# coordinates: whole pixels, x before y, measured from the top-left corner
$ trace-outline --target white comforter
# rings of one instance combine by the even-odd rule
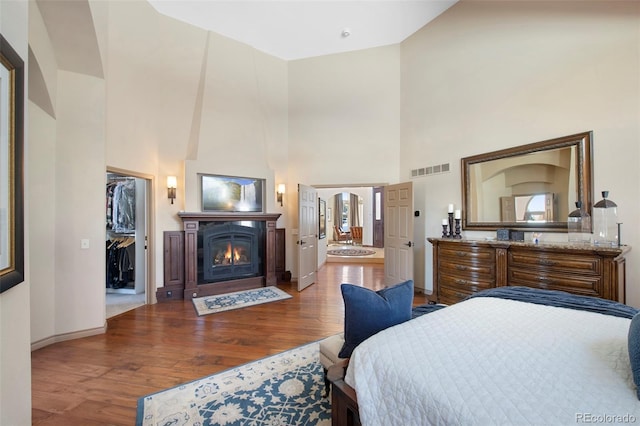
[[[362,425],[426,425],[431,424],[454,425],[564,425],[586,423],[634,423],[640,421],[640,403],[636,396],[627,349],[627,336],[630,320],[600,314],[486,297],[472,299],[423,316],[383,331],[365,341],[356,348],[351,358],[345,381],[357,390]]]

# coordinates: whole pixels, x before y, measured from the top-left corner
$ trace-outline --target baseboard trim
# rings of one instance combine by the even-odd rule
[[[43,348],[52,344],[75,339],[92,336],[105,333],[107,329],[107,324],[105,320],[105,324],[101,327],[73,332],[56,335],[31,343],[31,351],[34,351]]]

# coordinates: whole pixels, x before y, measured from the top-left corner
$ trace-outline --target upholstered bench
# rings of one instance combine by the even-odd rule
[[[326,396],[329,395],[331,383],[330,382],[327,375],[329,368],[333,365],[344,359],[339,357],[338,355],[344,343],[344,333],[334,335],[330,336],[320,341],[320,362],[323,367],[325,382]]]
[[[326,371],[333,365],[341,360],[338,355],[344,343],[344,334],[340,333],[326,338],[320,341],[320,362],[325,370]]]
[[[320,341],[320,362],[323,367],[325,375],[325,381],[327,392],[329,392],[330,383],[327,378],[326,374],[331,366],[345,360],[347,358],[340,358],[338,355],[342,348],[344,343],[344,333],[340,333],[328,337]],[[435,304],[427,304],[417,306],[412,309],[412,319],[445,307],[447,305]]]

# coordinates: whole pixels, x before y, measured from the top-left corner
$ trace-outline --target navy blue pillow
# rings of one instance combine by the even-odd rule
[[[389,327],[409,320],[412,316],[412,307],[414,292],[413,280],[409,280],[402,283],[377,291],[350,284],[341,284],[341,290],[345,307],[344,338],[345,342],[339,354],[339,358],[348,358],[357,345],[376,333]]]
[[[640,400],[640,313],[634,315],[631,321],[628,336],[628,349],[633,378],[636,385],[636,391],[638,399]]]

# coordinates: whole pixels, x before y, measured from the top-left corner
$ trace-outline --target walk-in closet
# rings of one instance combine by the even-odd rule
[[[146,251],[147,235],[147,208],[146,204],[147,196],[147,180],[121,173],[107,172],[106,189],[106,237],[105,244],[106,268],[105,275],[106,303],[107,318],[142,305],[146,303],[147,259]]]

